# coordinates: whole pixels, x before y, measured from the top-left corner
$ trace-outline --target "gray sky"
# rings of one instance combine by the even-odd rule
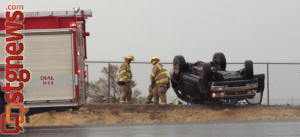
[[[93,13],[93,17],[87,20],[87,30],[92,35],[87,39],[88,49],[88,60],[102,60],[119,61],[127,54],[131,54],[135,56],[137,61],[149,61],[152,56],[158,56],[164,61],[171,61],[175,55],[183,55],[187,61],[194,61],[199,60],[206,61],[210,61],[214,52],[224,52],[228,62],[242,62],[247,59],[251,59],[255,62],[299,62],[300,57],[299,53],[300,49],[300,19],[299,15],[300,11],[300,0],[205,0],[96,0],[54,0],[50,1],[32,0],[7,0],[2,2],[0,7],[5,13],[5,9],[8,4],[24,4],[25,11],[41,11],[64,10],[72,10],[73,7],[79,6],[83,9],[91,9]]]

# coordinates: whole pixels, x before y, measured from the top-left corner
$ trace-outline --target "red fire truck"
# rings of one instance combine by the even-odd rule
[[[24,104],[26,108],[29,108],[30,113],[35,113],[38,111],[30,111],[31,110],[37,110],[42,111],[57,108],[78,108],[86,103],[86,91],[87,89],[85,61],[87,59],[86,48],[86,37],[90,35],[86,30],[86,19],[93,16],[91,10],[77,10],[79,9],[71,11],[61,11],[39,12],[24,12],[24,29],[15,32],[21,34],[25,37],[20,41],[24,44],[24,51],[22,55],[25,59],[21,61],[16,60],[15,64],[23,64],[25,69],[30,70],[30,81],[25,83],[22,91],[18,91],[24,95]],[[4,14],[0,14],[0,83],[3,87],[6,82],[5,71],[6,62],[5,60],[8,55],[5,48],[6,44],[5,38],[7,37],[5,31],[6,28],[4,24],[6,20]],[[4,92],[0,91],[0,111],[3,111],[6,104]]]

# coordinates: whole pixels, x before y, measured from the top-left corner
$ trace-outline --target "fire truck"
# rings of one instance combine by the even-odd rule
[[[24,97],[24,106],[29,109],[29,114],[31,114],[46,111],[50,109],[56,109],[71,108],[76,109],[85,104],[86,102],[87,81],[87,76],[85,62],[87,58],[86,45],[86,39],[89,34],[86,30],[86,19],[93,16],[91,10],[83,10],[75,9],[68,11],[31,12],[24,12],[24,28],[15,32],[23,35],[23,39],[15,43],[22,42],[24,45],[24,51],[22,55],[25,59],[21,61],[17,60],[11,63],[19,64],[23,64],[25,69],[29,70],[30,74],[30,81],[26,82],[22,91],[17,91],[22,93]],[[6,31],[7,27],[4,25],[6,21],[5,14],[0,14],[0,82],[1,86],[4,86],[6,82],[6,59],[8,55],[6,51]],[[4,91],[0,91],[0,111],[4,109],[6,104]]]

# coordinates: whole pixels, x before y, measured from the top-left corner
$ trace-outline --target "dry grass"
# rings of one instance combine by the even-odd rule
[[[171,106],[161,107],[153,105],[135,105],[131,106],[127,105],[124,106],[120,105],[87,105],[76,111],[69,110],[64,112],[48,112],[34,115],[30,117],[30,123],[26,123],[22,126],[47,126],[70,125],[103,124],[133,123],[145,123],[168,122],[184,122],[207,121],[216,121],[239,120],[260,120],[283,119],[300,119],[300,106],[230,106],[206,106],[202,105],[176,106]]]

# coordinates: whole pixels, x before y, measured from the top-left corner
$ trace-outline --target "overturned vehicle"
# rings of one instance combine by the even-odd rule
[[[186,62],[183,56],[179,55],[175,56],[173,62],[173,69],[170,74],[171,76],[171,83],[174,90],[178,98],[188,103],[196,104],[211,103],[231,104],[235,104],[239,101],[246,100],[248,104],[261,104],[263,95],[265,75],[261,74],[254,75],[253,68],[253,62],[250,60],[246,60],[244,63],[244,68],[237,71],[230,71],[226,70],[226,59],[223,53],[215,53],[211,62],[206,62],[198,61],[194,63],[190,63]]]

